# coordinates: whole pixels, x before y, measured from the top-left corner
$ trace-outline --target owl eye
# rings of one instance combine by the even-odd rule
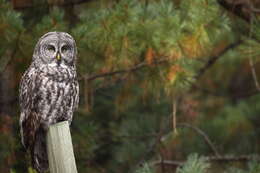
[[[50,51],[55,52],[55,47],[52,45],[47,45],[47,50]]]
[[[65,52],[69,50],[70,50],[71,47],[68,45],[64,45],[63,47],[62,45],[61,52]]]

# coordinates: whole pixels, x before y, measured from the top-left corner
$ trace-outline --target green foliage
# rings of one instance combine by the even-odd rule
[[[28,173],[36,173],[38,172],[31,167],[28,168]]]
[[[177,169],[176,173],[206,173],[208,168],[211,166],[205,161],[206,160],[202,157],[199,157],[197,154],[193,154],[188,157],[188,159],[184,165],[180,168],[181,167],[177,168]]]
[[[214,136],[214,141],[219,144],[219,148],[224,148],[230,152],[237,153],[241,153],[245,152],[251,153],[255,149],[259,149],[255,136],[259,134],[259,130],[255,129],[257,119],[257,115],[259,111],[259,96],[255,96],[235,104],[228,102],[222,103],[226,106],[221,106],[215,114],[214,118],[211,118],[211,122],[206,124],[204,122],[202,125],[210,136]],[[202,121],[206,121],[208,119],[209,113],[206,113],[203,117]],[[238,140],[240,145],[236,145]]]
[[[142,167],[138,169],[135,173],[154,173],[154,171],[152,171],[152,170],[149,166],[149,164],[145,163]]]
[[[145,62],[152,67],[142,72],[142,78],[148,79],[145,84],[153,86],[150,89],[161,88],[165,88],[167,93],[171,93],[174,87],[179,92],[185,88],[191,81],[201,63],[195,59],[205,57],[206,53],[211,50],[218,40],[229,32],[229,23],[221,13],[219,6],[214,2],[207,3],[203,0],[191,1],[182,1],[180,8],[175,7],[171,1],[164,0],[159,2],[153,2],[146,4],[136,1],[122,1],[111,9],[100,9],[97,11],[88,11],[81,15],[81,22],[73,31],[74,34],[80,47],[79,51],[88,55],[81,58],[82,63],[90,65],[81,70],[87,73],[105,72],[118,70],[130,67],[136,64]],[[166,66],[155,71],[152,64],[163,58],[168,58],[169,61],[165,62]],[[201,12],[201,6],[205,7]],[[216,19],[221,16],[221,20]],[[153,77],[150,77],[152,72]]]
[[[226,171],[224,172],[227,173],[258,173],[260,170],[260,165],[258,161],[252,161],[248,163],[248,168],[247,170],[243,169],[236,168],[232,167],[234,168],[230,168]]]
[[[18,32],[23,30],[23,21],[22,21],[20,13],[17,12],[13,10],[11,10],[11,8],[10,4],[5,2],[5,0],[1,0],[0,3],[0,9],[1,7],[0,16],[0,21],[1,25],[0,29],[2,38],[8,42],[10,42],[16,38],[18,34]]]
[[[6,57],[6,59],[4,56],[8,55],[9,52],[14,50],[11,48],[17,42],[18,38],[23,30],[24,30],[23,25],[23,21],[22,21],[20,13],[13,11],[15,10],[10,10],[10,4],[5,1],[6,0],[1,0],[0,3],[0,9],[1,7],[0,14],[0,41],[1,39],[0,46],[0,73],[3,71],[7,64],[10,58]]]
[[[43,17],[43,18],[35,27],[34,33],[39,34],[38,37],[35,35],[37,39],[45,33],[51,31],[62,31],[66,32],[67,31],[67,27],[66,22],[62,19],[64,19],[64,13],[61,9],[57,8],[54,8],[48,16]]]

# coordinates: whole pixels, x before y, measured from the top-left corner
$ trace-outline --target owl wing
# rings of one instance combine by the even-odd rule
[[[25,148],[32,147],[33,147],[35,139],[35,134],[40,124],[40,118],[37,114],[37,108],[35,108],[35,103],[37,100],[37,72],[38,71],[33,68],[29,68],[25,73],[22,78],[21,80],[19,92],[19,100],[21,109],[20,122],[20,126],[22,142]]]

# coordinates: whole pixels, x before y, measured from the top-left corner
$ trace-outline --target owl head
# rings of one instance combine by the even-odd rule
[[[51,66],[70,66],[75,67],[77,56],[77,52],[76,45],[75,41],[72,36],[67,33],[63,32],[48,32],[41,37],[37,43],[35,47],[33,57],[33,61],[34,65],[43,65],[43,64]]]

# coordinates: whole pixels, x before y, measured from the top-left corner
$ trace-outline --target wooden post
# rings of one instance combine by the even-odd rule
[[[77,173],[77,170],[74,156],[72,143],[69,126],[68,121],[64,121],[59,123],[58,123],[51,126],[50,127],[47,134],[47,146],[48,156],[50,171],[52,173]]]

